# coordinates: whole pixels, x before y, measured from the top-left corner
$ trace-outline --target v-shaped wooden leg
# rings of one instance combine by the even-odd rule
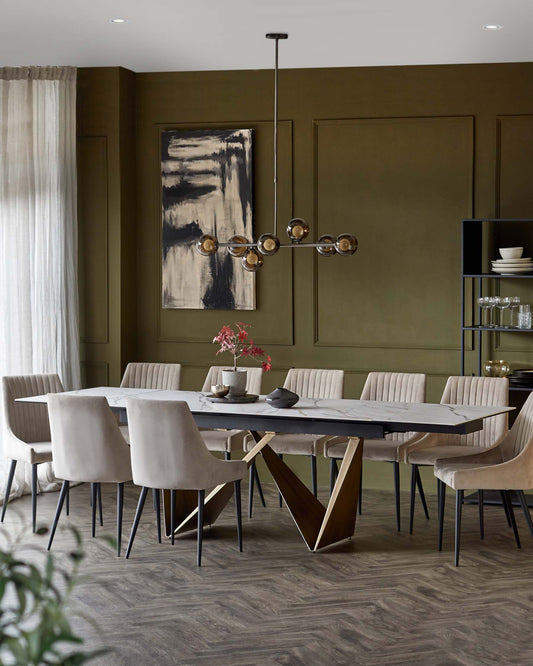
[[[360,486],[360,476],[362,461],[363,440],[359,438],[351,438],[348,443],[346,452],[327,508],[323,506],[296,475],[279,458],[268,445],[262,448],[261,454],[308,548],[313,551],[336,543],[353,535],[355,527]]]

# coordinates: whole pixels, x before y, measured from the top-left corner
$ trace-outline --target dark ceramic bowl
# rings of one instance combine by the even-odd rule
[[[298,402],[299,398],[297,394],[282,387],[278,387],[266,397],[266,401],[274,408],[289,408]]]

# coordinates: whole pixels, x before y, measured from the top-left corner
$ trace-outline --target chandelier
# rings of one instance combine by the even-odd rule
[[[244,236],[237,235],[232,237],[226,242],[219,242],[216,236],[206,234],[201,236],[196,245],[197,251],[206,257],[215,254],[219,248],[226,248],[230,255],[240,259],[245,270],[252,272],[257,271],[263,264],[265,256],[272,256],[281,248],[296,248],[300,247],[315,248],[321,256],[330,257],[336,254],[343,255],[351,255],[357,250],[358,244],[357,239],[352,234],[344,233],[336,237],[328,234],[321,236],[316,243],[302,242],[309,235],[309,226],[306,221],[300,218],[294,218],[289,221],[286,230],[290,243],[281,243],[277,234],[278,221],[277,210],[278,158],[278,46],[279,40],[288,39],[288,33],[268,33],[265,38],[275,40],[274,128],[274,216],[273,233],[266,233],[261,235],[258,240],[249,242]]]

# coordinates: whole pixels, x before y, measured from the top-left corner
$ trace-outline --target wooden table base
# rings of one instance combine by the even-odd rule
[[[322,504],[296,475],[278,456],[268,445],[275,433],[267,433],[263,436],[251,431],[257,443],[243,459],[249,466],[260,452],[309,550],[316,551],[350,537],[354,534],[357,512],[357,507],[360,489],[360,478],[362,459],[363,441],[360,437],[350,439],[334,488],[327,507]],[[175,530],[176,534],[197,528],[197,490],[176,492],[176,517],[179,522]],[[204,508],[204,525],[213,524],[234,493],[233,483],[227,483],[217,487],[206,496]],[[164,491],[164,509],[166,534],[170,536],[170,491]]]

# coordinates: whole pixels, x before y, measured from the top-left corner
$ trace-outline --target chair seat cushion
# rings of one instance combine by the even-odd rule
[[[243,440],[245,435],[245,431],[235,430],[200,429],[201,436],[209,451],[226,452],[230,452],[243,449]]]
[[[308,455],[322,455],[324,448],[324,442],[328,440],[329,436],[309,434],[279,433],[269,441],[269,445],[276,453],[281,454]],[[255,442],[251,442],[252,448]]]
[[[52,461],[52,447],[50,441],[45,441],[43,442],[34,442],[28,443],[27,452],[27,459],[20,456],[18,456],[19,461],[27,462],[32,464]]]
[[[413,464],[430,465],[434,465],[437,460],[458,457],[480,453],[480,447],[455,445],[444,445],[442,446],[437,446],[424,449],[416,450],[409,454],[407,458],[407,462]]]
[[[400,461],[399,449],[406,444],[395,440],[383,439],[365,439],[363,446],[363,459],[393,462]],[[325,455],[331,458],[343,458],[347,447],[347,440],[344,438],[334,438],[337,440],[332,445],[327,447]]]

